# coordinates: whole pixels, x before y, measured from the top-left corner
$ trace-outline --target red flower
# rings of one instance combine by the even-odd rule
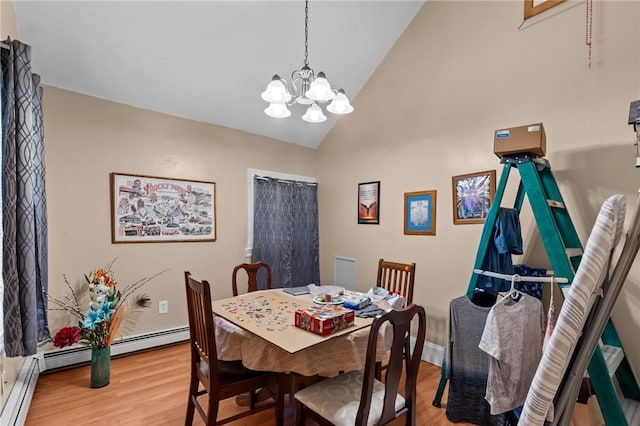
[[[81,330],[77,325],[72,327],[64,327],[54,336],[53,343],[55,347],[61,348],[72,345],[78,342],[80,338]]]

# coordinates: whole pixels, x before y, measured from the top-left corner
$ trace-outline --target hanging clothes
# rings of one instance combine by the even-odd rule
[[[540,300],[542,299],[543,286],[543,282],[532,282],[522,281],[515,284],[518,290],[528,294]],[[546,268],[539,268],[521,264],[513,265],[514,273],[521,276],[534,277],[545,277],[547,272]]]
[[[556,320],[554,300],[554,290],[552,287],[548,311],[547,316],[547,320],[543,343],[543,352],[550,339],[552,334],[555,327]]]
[[[446,408],[446,417],[453,422],[466,422],[480,425],[497,426],[506,424],[506,415],[491,416],[489,403],[485,400],[485,396],[489,366],[489,356],[478,347],[490,308],[475,305],[465,295],[454,299],[450,303],[450,339],[446,351],[445,362],[443,366],[444,373],[449,379],[449,387]]]
[[[522,243],[521,229],[518,210],[509,208],[499,208],[494,228],[492,230],[492,238],[493,244],[489,244],[482,267],[483,270],[506,274],[514,274],[513,264],[511,254],[523,254]],[[507,291],[509,288],[509,283],[503,280],[486,276],[481,276],[478,281],[476,288],[495,296],[499,292]]]
[[[542,347],[544,335],[544,313],[541,301],[523,293],[519,300],[515,301],[510,297],[500,300],[490,309],[479,344],[479,348],[490,356],[489,369],[486,391],[486,398],[491,407],[490,413],[494,415],[510,411],[524,404],[531,383],[542,354]]]

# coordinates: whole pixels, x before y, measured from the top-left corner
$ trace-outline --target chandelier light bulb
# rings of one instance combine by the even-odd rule
[[[332,90],[330,85],[326,78],[325,74],[322,72],[320,72],[315,80],[311,84],[308,91],[305,94],[305,96],[313,100],[321,102],[325,102],[330,100],[334,98],[335,94]]]
[[[345,94],[344,90],[340,89],[330,104],[328,105],[327,110],[335,114],[341,115],[350,113],[354,110]]]
[[[288,117],[292,114],[288,109],[284,103],[271,103],[264,111],[268,116],[276,118],[284,118]]]
[[[327,118],[323,113],[321,108],[314,102],[307,110],[306,114],[301,118],[307,122],[316,123],[324,122]]]
[[[267,102],[274,103],[285,103],[291,101],[291,96],[280,78],[277,74],[273,76],[272,81],[268,85],[265,91],[261,95],[262,99]]]

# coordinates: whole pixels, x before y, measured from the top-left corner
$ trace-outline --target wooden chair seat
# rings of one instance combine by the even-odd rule
[[[295,399],[333,425],[342,426],[352,426],[356,424],[356,418],[361,398],[364,376],[363,371],[353,371],[327,379],[317,384],[303,389],[295,394]],[[380,419],[384,403],[385,386],[382,382],[375,380],[371,397],[371,405],[367,425],[375,425]],[[395,398],[394,408],[398,413],[405,408],[405,399],[399,393]]]

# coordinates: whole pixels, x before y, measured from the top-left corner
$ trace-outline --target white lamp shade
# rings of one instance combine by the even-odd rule
[[[314,103],[308,108],[306,113],[302,117],[303,120],[308,122],[315,123],[319,123],[324,121],[327,119],[322,110],[318,105]]]
[[[348,99],[341,89],[329,105],[327,106],[327,110],[332,113],[341,115],[351,113],[354,109],[350,104]]]
[[[288,117],[292,114],[288,109],[284,103],[271,103],[264,111],[268,116],[276,118],[284,118]]]
[[[283,83],[280,79],[273,79],[268,85],[265,91],[261,94],[261,98],[267,102],[272,103],[283,103],[291,101],[291,95],[287,90]]]
[[[308,91],[305,94],[305,96],[316,101],[323,102],[329,101],[335,97],[335,93],[331,89],[329,82],[323,77],[323,73],[320,73],[319,75],[311,84]]]

